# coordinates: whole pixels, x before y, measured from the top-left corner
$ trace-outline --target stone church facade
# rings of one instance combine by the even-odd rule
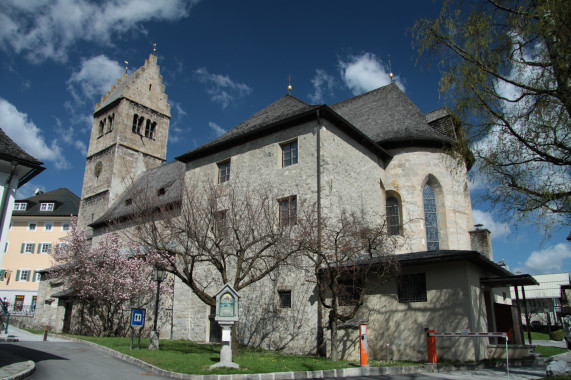
[[[218,138],[178,157],[174,162],[165,164],[170,112],[155,55],[151,55],[142,67],[130,75],[124,75],[96,107],[86,165],[79,220],[81,226],[90,226],[94,242],[105,237],[109,222],[129,214],[130,187],[143,186],[154,193],[183,177],[186,184],[203,181],[232,183],[237,178],[253,187],[269,183],[282,192],[276,200],[276,213],[279,199],[295,199],[298,205],[320,204],[322,215],[335,215],[347,210],[358,212],[366,219],[380,214],[387,217],[392,232],[401,241],[395,252],[401,267],[399,276],[376,288],[366,299],[353,324],[347,323],[340,332],[340,352],[344,358],[358,358],[358,321],[368,321],[369,359],[426,360],[425,328],[441,331],[507,331],[517,343],[519,326],[509,299],[499,296],[513,275],[493,262],[488,230],[474,230],[467,177],[468,165],[448,154],[462,131],[446,107],[424,115],[394,83],[333,105],[310,105],[290,95],[281,98]],[[317,352],[320,336],[328,337],[329,333],[309,275],[284,266],[271,276],[243,290],[238,335],[242,343],[261,348],[308,354]],[[172,309],[172,321],[161,328],[162,336],[200,341],[215,341],[217,334],[211,307],[203,303],[180,280],[176,280]],[[439,357],[454,360],[479,360],[498,356],[498,347],[487,339],[462,339],[442,338],[438,347]],[[180,185],[167,193],[165,202],[175,202],[184,196]],[[282,307],[279,296],[285,292],[290,298],[290,307]],[[505,279],[499,286],[489,282],[490,278]]]

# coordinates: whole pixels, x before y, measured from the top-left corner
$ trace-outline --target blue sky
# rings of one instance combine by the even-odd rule
[[[30,196],[36,188],[49,191],[63,186],[80,195],[86,153],[94,106],[125,69],[126,60],[129,73],[141,66],[157,43],[157,53],[172,112],[167,156],[169,160],[216,137],[287,93],[288,77],[293,87],[292,95],[309,103],[332,104],[388,83],[389,57],[395,81],[425,114],[444,105],[438,94],[438,68],[427,69],[426,60],[415,66],[416,56],[409,31],[418,17],[435,17],[441,3],[423,0],[392,2],[365,0],[350,3],[345,1],[271,1],[99,0],[1,0],[0,11],[0,127],[24,149],[45,163],[47,170],[19,191],[19,198]],[[475,223],[482,223],[492,231],[495,261],[504,259],[511,270],[534,274],[568,272],[571,268],[571,245],[565,240],[570,227],[557,231],[549,239],[530,225],[516,226],[499,222],[500,216],[484,204],[474,203]],[[477,186],[472,195],[485,190],[485,186]]]

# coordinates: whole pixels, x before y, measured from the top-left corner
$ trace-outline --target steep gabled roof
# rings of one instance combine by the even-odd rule
[[[428,124],[425,116],[411,100],[400,90],[395,83],[374,90],[346,100],[331,106],[331,108],[376,142],[385,148],[395,144],[411,143],[438,144],[452,142],[449,138],[432,129]]]
[[[143,172],[135,181],[109,208],[101,217],[88,226],[95,228],[104,225],[111,221],[114,221],[131,216],[140,211],[142,207],[149,207],[150,204],[154,207],[176,203],[182,199],[182,183],[184,176],[185,165],[179,161],[175,161]]]
[[[40,165],[44,164],[26,152],[19,146],[8,136],[4,132],[0,127],[0,159],[9,162],[15,161],[20,165],[30,168],[30,171],[20,178],[18,185],[20,187],[46,169]]]
[[[278,123],[282,123],[300,116],[319,108],[321,106],[316,106],[310,105],[290,95],[286,95],[271,104],[219,137],[197,148],[177,157],[179,161],[186,162],[191,159],[203,156],[216,149],[223,149],[232,146]]]
[[[26,210],[14,210],[12,214],[14,216],[65,216],[78,215],[80,201],[79,197],[66,188],[59,188],[59,189],[44,193],[40,193],[31,197],[21,200],[17,200],[17,202],[23,202],[27,203]],[[40,211],[41,203],[54,203],[54,207],[53,211]]]

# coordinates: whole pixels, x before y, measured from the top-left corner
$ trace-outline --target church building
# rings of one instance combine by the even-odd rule
[[[156,195],[156,206],[185,203],[185,187],[201,181],[223,188],[239,181],[255,189],[270,184],[276,191],[275,212],[281,220],[293,224],[304,205],[317,205],[320,215],[336,215],[346,212],[359,212],[366,221],[378,214],[387,221],[389,233],[400,241],[393,253],[400,265],[399,274],[367,294],[354,322],[345,323],[339,331],[339,348],[342,358],[358,358],[358,324],[364,321],[368,326],[369,359],[425,360],[427,354],[425,329],[440,331],[507,332],[511,343],[521,343],[519,316],[509,297],[509,287],[521,285],[522,280],[494,262],[489,230],[474,228],[467,172],[471,165],[470,158],[460,162],[451,152],[462,137],[461,126],[446,107],[424,114],[394,83],[332,105],[311,105],[289,94],[283,96],[221,136],[166,163],[170,110],[156,57],[152,53],[144,65],[130,75],[124,74],[95,107],[79,213],[79,225],[89,228],[89,235],[94,243],[110,232],[112,222],[123,221],[125,234],[133,227],[134,188]],[[301,354],[316,354],[321,344],[330,345],[325,313],[319,305],[315,287],[308,275],[286,266],[242,290],[238,337],[243,344]],[[179,279],[175,279],[171,324],[161,326],[161,336],[209,342],[219,339],[212,309]],[[465,361],[487,359],[505,355],[505,347],[494,339],[462,338],[438,338],[438,358]],[[50,297],[46,287],[44,297]]]

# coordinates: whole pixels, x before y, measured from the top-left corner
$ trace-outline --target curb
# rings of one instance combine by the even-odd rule
[[[27,368],[26,369],[19,372],[18,374],[7,377],[2,378],[1,380],[18,380],[23,379],[31,375],[35,372],[36,369],[35,362],[28,360],[29,361],[18,363],[17,364],[25,363],[23,364],[27,366]]]
[[[88,345],[105,352],[118,359],[122,360],[159,375],[177,379],[194,380],[279,380],[318,379],[334,377],[340,378],[349,377],[429,373],[436,373],[444,371],[470,370],[492,368],[506,368],[506,363],[502,361],[493,362],[450,364],[446,363],[434,364],[423,364],[414,366],[388,367],[365,367],[310,371],[264,373],[258,374],[203,375],[187,374],[168,371],[154,366],[130,356],[92,342],[63,336],[57,336],[63,339]],[[510,367],[545,365],[547,357],[539,359],[521,359],[510,361]]]

